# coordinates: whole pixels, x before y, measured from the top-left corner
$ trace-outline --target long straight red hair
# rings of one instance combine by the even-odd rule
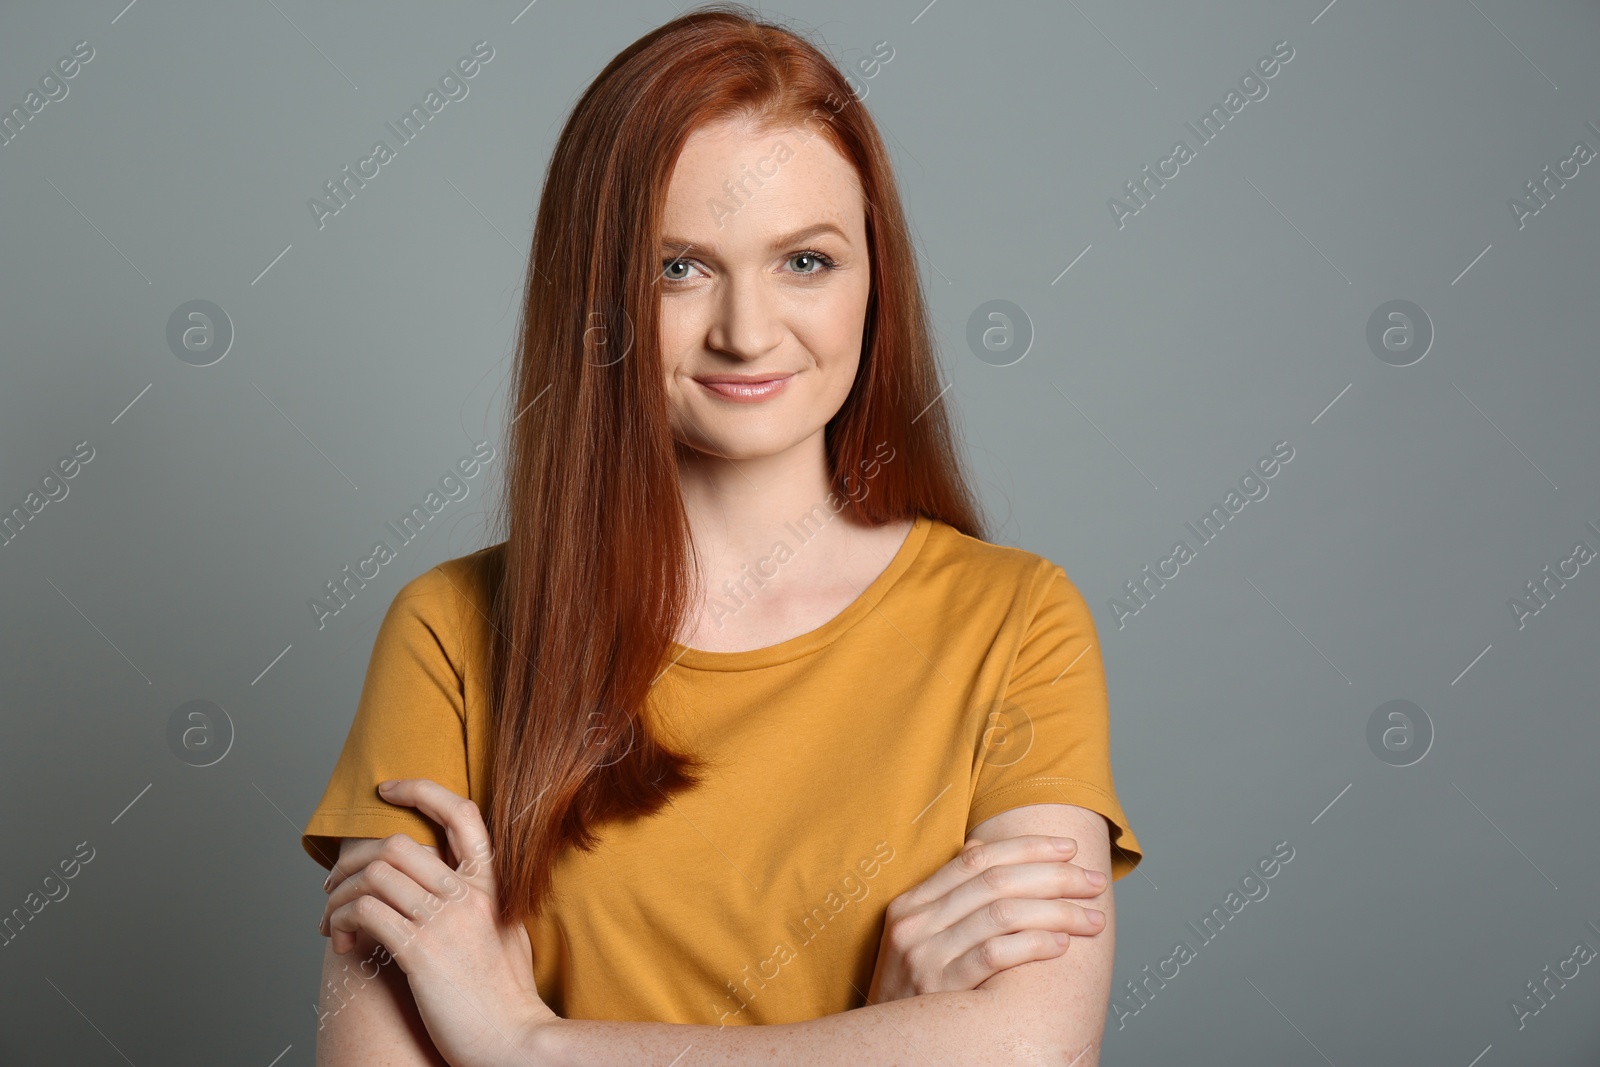
[[[840,510],[874,526],[925,515],[983,539],[983,519],[959,463],[944,402],[915,257],[887,154],[871,118],[840,72],[817,47],[741,4],[719,3],[692,10],[638,39],[612,59],[575,104],[553,152],[541,191],[509,403],[511,419],[498,521],[505,540],[493,586],[493,730],[488,822],[503,922],[538,915],[552,887],[552,868],[564,847],[594,848],[604,819],[647,816],[700,780],[701,760],[671,747],[650,726],[645,710],[689,607],[693,544],[682,501],[658,343],[660,237],[667,190],[678,153],[694,129],[723,120],[754,119],[764,128],[808,127],[820,131],[856,170],[864,193],[871,280],[860,365],[852,391],[825,429],[827,461]],[[871,455],[886,442],[894,461],[878,465]],[[860,493],[861,473],[875,466],[870,491]]]

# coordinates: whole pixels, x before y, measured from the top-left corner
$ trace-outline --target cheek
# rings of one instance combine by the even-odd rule
[[[806,316],[805,337],[808,347],[828,372],[836,370],[852,378],[860,356],[865,324],[866,301],[864,294],[841,291]]]
[[[688,340],[693,334],[693,326],[681,311],[672,307],[670,302],[663,302],[658,318],[659,347],[663,372],[670,379],[686,365],[688,353],[691,347]]]

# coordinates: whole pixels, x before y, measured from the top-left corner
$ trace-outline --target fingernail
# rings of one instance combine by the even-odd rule
[[[1097,922],[1103,922],[1105,917],[1103,912],[1095,909],[1086,909],[1087,915],[1093,920]]]
[[[1053,933],[1053,938],[1058,946],[1066,946],[1068,942],[1069,938],[1067,934],[1059,931]]]
[[[1054,838],[1054,845],[1055,849],[1060,852],[1068,852],[1073,850],[1075,846],[1073,839],[1067,838]]]
[[[386,791],[393,786],[395,780],[386,780],[379,783],[378,788],[382,791]]]
[[[1106,883],[1106,876],[1100,872],[1096,871],[1089,871],[1087,874],[1087,879],[1092,886],[1099,887],[1103,887]]]

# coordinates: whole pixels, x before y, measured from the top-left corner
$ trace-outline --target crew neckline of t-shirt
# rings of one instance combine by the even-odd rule
[[[723,652],[690,648],[672,640],[670,650],[671,662],[690,669],[716,671],[747,671],[778,665],[812,653],[830,644],[873,610],[917,558],[928,537],[934,520],[920,513],[898,550],[883,571],[840,613],[815,629],[773,645],[743,651]]]

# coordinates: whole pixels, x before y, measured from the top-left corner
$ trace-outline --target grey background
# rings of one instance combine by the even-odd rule
[[[1060,562],[1094,608],[1110,683],[1116,784],[1148,859],[1117,887],[1117,1000],[1137,1007],[1124,985],[1188,940],[1197,956],[1122,1025],[1108,1014],[1105,1064],[1600,1064],[1600,963],[1590,963],[1520,1029],[1510,1000],[1600,932],[1595,700],[1600,578],[1589,565],[1520,629],[1508,603],[1597,526],[1600,161],[1587,165],[1520,229],[1507,203],[1581,139],[1600,150],[1600,10],[1596,4],[1447,0],[1403,4],[851,2],[766,7],[814,29],[845,67],[887,41],[894,57],[860,85],[894,152],[969,454],[1002,540]],[[320,632],[306,604],[480,439],[502,446],[504,389],[535,199],[552,142],[574,98],[617,50],[675,13],[672,3],[242,4],[112,3],[6,6],[0,14],[0,108],[10,110],[79,39],[96,55],[0,154],[0,511],[14,507],[83,439],[96,455],[0,556],[2,912],[10,913],[84,840],[95,857],[0,953],[0,1059],[7,1063],[313,1063],[322,875],[296,841],[348,728],[377,622],[400,583],[481,544],[497,463]],[[482,39],[496,54],[457,100],[319,232],[305,204]],[[1269,487],[1120,629],[1108,604],[1245,474],[1279,440],[1296,450]],[[1295,57],[1120,230],[1106,202],[1155,161],[1282,39]],[[197,298],[221,305],[237,332],[226,358],[198,369],[167,347],[168,316]],[[1421,362],[1392,367],[1367,346],[1368,317],[1394,298],[1423,307],[1437,334]],[[168,747],[168,720],[190,699],[221,705],[237,734],[222,760],[196,769]],[[1034,336],[1025,359],[1000,368],[967,348],[968,318],[993,298],[1022,307]],[[1391,699],[1415,702],[1435,734],[1421,761],[1394,767],[1367,743],[1368,719]],[[1295,858],[1208,944],[1189,930],[1282,840]]]

